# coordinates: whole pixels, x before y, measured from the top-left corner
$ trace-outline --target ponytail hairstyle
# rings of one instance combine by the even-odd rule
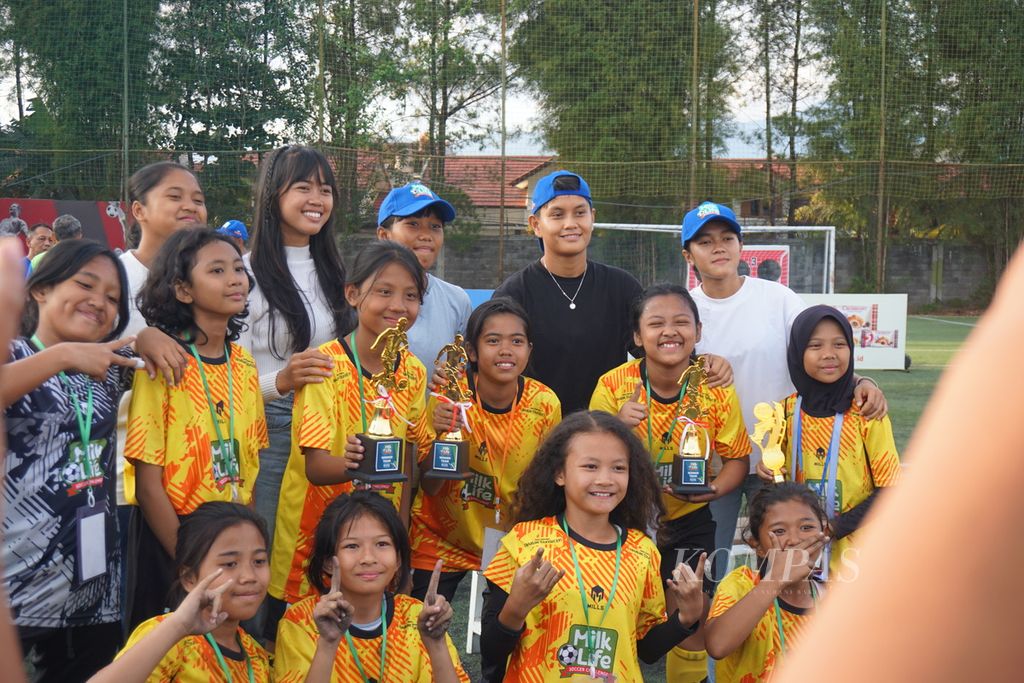
[[[302,296],[288,268],[281,228],[280,198],[293,184],[315,178],[322,184],[330,186],[334,200],[334,206],[327,221],[318,233],[310,237],[310,251],[322,296],[332,311],[335,336],[340,338],[349,331],[352,318],[348,304],[343,294],[346,280],[345,270],[335,238],[334,225],[340,198],[333,170],[325,156],[313,148],[300,145],[288,145],[271,152],[262,164],[256,190],[255,212],[252,233],[250,264],[257,283],[267,303],[270,323],[270,349],[275,358],[281,359],[310,347],[312,336],[312,326]],[[287,328],[290,348],[276,348],[276,327],[282,319]]]

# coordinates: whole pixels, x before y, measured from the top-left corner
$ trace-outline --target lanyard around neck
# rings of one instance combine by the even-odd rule
[[[567,537],[574,565],[578,587],[587,628],[588,645],[592,656],[594,655],[594,643],[595,635],[591,628],[586,588],[584,582],[574,543],[567,524],[566,518],[562,517],[562,527]],[[616,554],[615,567],[612,585],[605,606],[602,611],[597,626],[601,626],[610,609],[615,596],[619,579],[621,564],[622,535],[616,527]],[[594,668],[593,659],[591,664],[592,676]]]
[[[381,611],[381,627],[382,631],[381,640],[381,665],[379,678],[377,679],[378,683],[383,683],[386,668],[387,646],[387,631],[388,627],[386,611],[387,611],[386,593],[382,598]],[[348,647],[361,677],[364,683],[368,683],[369,679],[366,674],[353,641],[351,634],[346,630],[345,635]]]
[[[774,601],[774,609],[776,618],[777,630],[779,636],[780,650],[782,654],[786,654],[786,642],[780,605],[778,597]],[[810,588],[812,599],[812,603],[816,604],[818,599],[817,590],[814,581],[810,581]]]
[[[822,471],[822,481],[816,486],[812,486],[819,498],[823,499],[827,516],[831,519],[835,515],[836,482],[839,456],[838,452],[841,441],[841,432],[844,419],[844,413],[835,413],[834,422],[827,456]],[[805,481],[807,479],[802,462],[802,397],[798,396],[795,403],[793,422],[794,457],[791,466],[791,480],[796,481],[799,472]]]
[[[206,633],[205,638],[212,647],[216,656],[217,662],[225,676],[228,683],[233,683],[233,678],[231,673],[223,656],[219,646],[210,633]],[[251,658],[239,639],[238,644],[245,658],[249,683],[255,683],[254,674]]]
[[[207,401],[210,414],[218,441],[223,443],[224,441],[215,407],[204,368],[204,364],[194,343],[190,343],[189,348],[196,361]],[[231,362],[228,344],[225,344],[225,358],[227,377],[229,416],[229,440],[233,442],[235,433],[234,424],[233,393],[233,386]],[[231,474],[237,475],[238,471]]]
[[[679,391],[667,440],[660,443],[657,454],[654,453],[654,446],[652,424],[652,410],[655,399],[650,387],[650,371],[649,366],[645,366],[645,388],[649,403],[646,419],[648,450],[652,457],[655,465],[660,463],[666,444],[673,443],[675,426],[679,420],[675,419],[680,415],[683,401],[689,382],[689,377],[684,383]]]
[[[86,376],[87,388],[87,396],[85,414],[83,415],[81,404],[78,394],[64,371],[61,371],[57,374],[71,397],[82,445],[88,454],[94,408],[93,380]],[[30,339],[40,352],[47,347],[34,334]],[[85,465],[87,470],[86,474],[90,476],[89,467],[89,458],[85,457]]]
[[[368,427],[362,370],[355,339],[355,332],[353,331],[349,338],[350,346],[357,371],[357,379],[360,401],[360,406],[362,426],[362,433],[367,432]]]
[[[493,475],[495,479],[494,487],[495,491],[494,503],[495,507],[495,524],[500,524],[501,489],[500,484],[503,479],[508,460],[508,456],[511,445],[513,429],[520,402],[520,398],[517,379],[516,393],[509,414],[508,426],[504,436],[502,452],[493,458],[489,458]],[[487,412],[484,408],[483,400],[480,396],[479,385],[477,383],[474,399],[482,417]],[[485,439],[487,434],[485,425],[484,430]]]

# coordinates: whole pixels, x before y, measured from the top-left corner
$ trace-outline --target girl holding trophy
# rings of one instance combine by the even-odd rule
[[[323,345],[318,349],[332,360],[333,368],[325,382],[303,385],[296,394],[292,448],[282,485],[272,556],[271,596],[293,603],[311,592],[303,569],[310,552],[314,531],[327,504],[340,494],[354,490],[356,486],[372,488],[391,501],[407,523],[410,500],[409,491],[401,482],[410,475],[411,458],[402,458],[406,439],[425,450],[435,437],[425,416],[427,375],[424,367],[408,350],[403,331],[415,321],[425,285],[423,268],[409,249],[392,241],[367,244],[357,255],[344,293],[359,320],[353,332]]]
[[[431,400],[434,428],[439,433],[450,431],[453,424],[468,423],[470,430],[462,429],[468,441],[469,480],[424,479],[413,506],[411,531],[413,579],[412,596],[422,600],[437,559],[445,562],[438,591],[450,602],[459,583],[468,571],[479,569],[489,541],[493,546],[511,525],[508,504],[522,474],[545,436],[561,419],[560,403],[553,391],[540,382],[522,375],[529,361],[531,348],[529,324],[525,310],[511,298],[496,298],[481,305],[470,316],[467,327],[466,350],[470,365],[460,383],[472,399],[464,417],[455,415],[456,403],[435,398]]]
[[[714,558],[715,526],[707,502],[736,488],[746,475],[751,447],[745,429],[738,399],[732,386],[711,388],[701,381],[701,366],[693,350],[702,333],[697,306],[687,291],[678,285],[665,284],[648,287],[634,305],[632,319],[635,343],[644,349],[644,358],[627,362],[600,377],[589,407],[617,415],[644,443],[659,474],[666,514],[661,518],[658,536],[662,579],[672,579],[672,571],[681,560],[693,564],[702,551]],[[703,650],[703,636],[700,631],[672,651],[667,662],[670,680],[701,680],[706,674],[706,654]],[[706,457],[712,445],[725,463],[717,478],[710,480]],[[678,476],[679,461],[683,466],[682,478]]]
[[[824,573],[841,571],[844,557],[854,544],[854,534],[882,488],[894,485],[899,477],[900,465],[889,417],[867,420],[854,400],[855,382],[851,325],[844,315],[832,307],[819,305],[806,309],[794,320],[787,357],[790,374],[797,392],[786,399],[784,408],[788,423],[783,451],[786,455],[782,473],[791,480],[808,484],[820,497],[828,517],[827,535],[834,539],[826,554],[830,558]],[[757,473],[766,480],[773,480],[777,474],[759,462]]]

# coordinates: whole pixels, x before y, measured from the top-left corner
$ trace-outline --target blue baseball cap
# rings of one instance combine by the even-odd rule
[[[742,230],[733,210],[723,205],[708,201],[703,203],[685,214],[682,224],[681,240],[684,247],[699,231],[703,227],[709,222],[716,221],[724,223],[738,235],[742,235]]]
[[[449,223],[455,219],[456,212],[453,206],[441,198],[421,182],[415,181],[404,186],[395,188],[390,191],[382,203],[378,212],[378,225],[382,225],[391,216],[405,217],[415,214],[428,207],[435,206],[441,220],[445,223]]]
[[[238,220],[228,220],[221,226],[217,230],[218,233],[231,237],[237,238],[247,242],[249,238],[246,226],[244,223]]]
[[[586,199],[591,206],[593,205],[589,187],[585,180],[579,175],[566,171],[556,171],[540,179],[534,188],[530,204],[530,215],[535,215],[544,205],[558,196],[569,195],[580,196]],[[579,189],[562,190],[554,188],[554,181],[561,177],[573,177],[579,181]]]

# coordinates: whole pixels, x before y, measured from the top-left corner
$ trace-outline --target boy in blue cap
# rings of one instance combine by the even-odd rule
[[[427,274],[427,285],[417,319],[408,332],[410,351],[428,368],[433,368],[436,357],[442,346],[451,342],[457,334],[463,334],[472,308],[468,294],[461,288],[432,275],[429,271],[435,264],[444,242],[444,226],[456,218],[455,208],[418,180],[404,186],[392,189],[382,203],[378,212],[377,239],[396,241],[412,250]]]
[[[586,408],[597,381],[601,375],[625,361],[632,339],[630,307],[642,290],[640,283],[624,270],[588,260],[587,251],[593,230],[595,216],[589,187],[581,176],[567,171],[557,171],[542,178],[535,187],[530,204],[529,227],[542,242],[543,254],[539,260],[507,278],[494,293],[495,297],[507,295],[523,305],[529,315],[533,348],[530,375],[553,389],[561,401],[563,415]]]
[[[236,245],[241,253],[245,254],[247,250],[247,243],[249,238],[246,226],[242,221],[233,219],[227,221],[217,229],[217,232],[230,238]]]

